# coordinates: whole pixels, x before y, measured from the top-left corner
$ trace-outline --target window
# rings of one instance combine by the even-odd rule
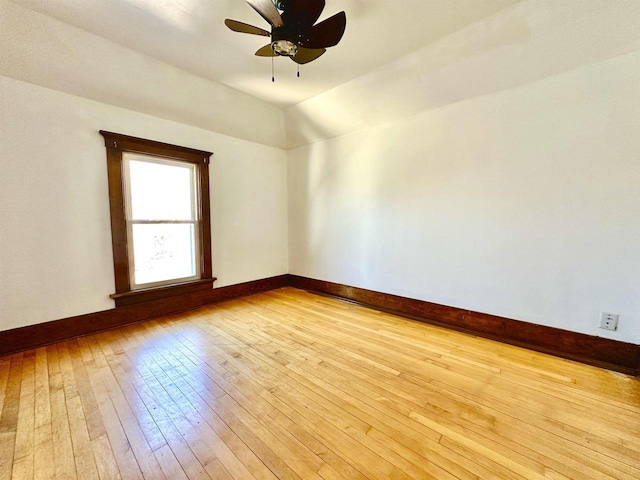
[[[197,209],[198,197],[195,183],[197,174],[196,165],[191,163],[171,161],[126,152],[123,157],[125,176],[125,208],[128,244],[130,286],[132,290],[154,286],[198,279],[200,274],[198,237],[200,226]]]
[[[116,293],[111,295],[118,307],[210,288],[213,283],[211,264],[211,238],[209,212],[209,190],[208,167],[211,153],[108,132],[100,131],[105,140],[109,178],[109,189]]]

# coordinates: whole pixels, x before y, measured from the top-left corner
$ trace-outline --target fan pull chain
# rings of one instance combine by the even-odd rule
[[[300,78],[300,66],[301,65],[297,64],[297,77]]]
[[[272,82],[275,82],[274,65],[274,57],[271,57],[272,63],[271,61],[272,65]]]

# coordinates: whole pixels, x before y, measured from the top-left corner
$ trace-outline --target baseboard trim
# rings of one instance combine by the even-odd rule
[[[285,274],[279,276],[222,287],[194,292],[88,314],[33,325],[0,332],[0,356],[53,343],[59,341],[82,336],[161,316],[188,310],[209,304],[279,288],[289,285],[289,276]]]
[[[604,368],[636,376],[640,375],[640,345],[633,344],[564,330],[428,302],[336,283],[288,274],[196,292],[33,325],[0,332],[0,355],[5,355],[44,345],[162,316],[177,313],[210,304],[289,286],[350,301],[368,307],[435,325]]]
[[[588,335],[511,319],[428,302],[336,283],[313,279],[295,275],[289,275],[289,284],[294,287],[347,300],[365,306],[428,323],[544,353],[636,376],[640,374],[640,346],[615,340]]]

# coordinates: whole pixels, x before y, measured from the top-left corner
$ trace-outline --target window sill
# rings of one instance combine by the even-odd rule
[[[191,293],[202,290],[211,289],[216,278],[203,279],[176,284],[129,291],[129,292],[110,294],[110,298],[114,299],[116,307],[121,307],[169,297]]]

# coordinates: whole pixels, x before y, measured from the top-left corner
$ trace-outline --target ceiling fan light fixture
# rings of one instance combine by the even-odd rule
[[[284,56],[292,57],[296,55],[298,51],[298,46],[294,43],[288,40],[283,39],[273,41],[271,45],[273,50],[277,55]]]
[[[308,63],[315,60],[324,54],[327,48],[337,45],[343,36],[346,25],[346,13],[342,11],[316,24],[325,6],[325,0],[245,0],[271,27],[271,32],[236,20],[226,19],[225,23],[232,31],[254,35],[271,37],[271,42],[255,51],[255,55],[261,57],[271,57],[282,56],[287,57],[299,65]]]

